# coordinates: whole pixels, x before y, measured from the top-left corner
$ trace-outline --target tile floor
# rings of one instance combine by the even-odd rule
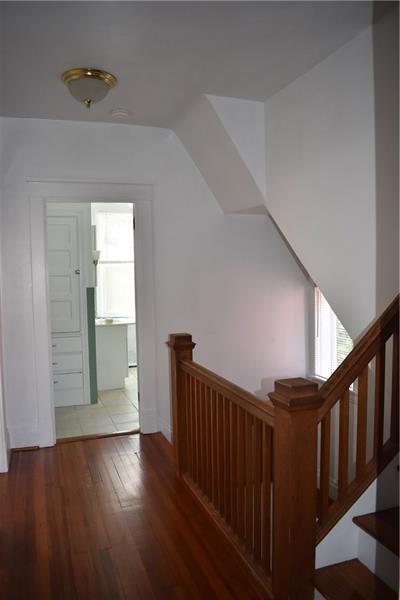
[[[55,408],[57,438],[74,437],[84,435],[111,433],[128,430],[139,430],[139,424],[137,382],[137,368],[129,368],[129,376],[125,380],[125,388],[107,391],[99,391],[98,404],[64,407]]]

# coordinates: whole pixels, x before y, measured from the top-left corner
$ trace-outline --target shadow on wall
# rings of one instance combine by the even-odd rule
[[[376,309],[378,315],[398,292],[399,286],[398,275],[399,271],[398,256],[399,239],[398,234],[399,215],[398,210],[399,179],[398,168],[399,153],[398,140],[399,123],[398,121],[399,89],[399,11],[397,3],[392,3],[392,9],[381,16],[380,3],[374,3],[375,8],[374,45],[374,82],[375,104],[376,208],[376,252],[377,270]],[[378,478],[376,505],[378,511],[398,505],[398,471],[396,476]],[[377,574],[386,572],[387,555],[384,547],[377,543],[375,561],[375,570]]]

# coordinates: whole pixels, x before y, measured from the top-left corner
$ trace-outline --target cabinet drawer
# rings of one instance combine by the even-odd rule
[[[61,372],[65,371],[69,372],[74,371],[82,371],[83,360],[82,359],[82,353],[77,353],[65,354],[59,353],[61,354],[54,354],[52,361],[53,372]]]
[[[53,382],[55,391],[63,389],[74,389],[83,388],[83,373],[71,373],[59,374],[53,374]]]
[[[53,354],[57,353],[76,352],[82,351],[82,341],[80,336],[76,337],[68,337],[52,338],[52,350]]]

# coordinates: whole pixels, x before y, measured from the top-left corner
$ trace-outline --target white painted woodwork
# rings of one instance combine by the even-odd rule
[[[55,352],[59,353],[66,352],[77,352],[82,351],[82,340],[80,336],[76,336],[72,337],[52,337],[52,347],[53,353]]]
[[[79,332],[81,327],[80,286],[80,271],[78,233],[78,216],[47,216],[48,267],[51,327],[52,333],[69,332]]]
[[[124,380],[128,375],[128,326],[125,324],[96,324],[96,347],[97,375],[98,389],[102,390],[119,389],[124,387]]]
[[[83,366],[82,353],[80,352],[77,352],[69,354],[54,354],[52,364],[53,368],[53,372],[67,372],[82,371]]]

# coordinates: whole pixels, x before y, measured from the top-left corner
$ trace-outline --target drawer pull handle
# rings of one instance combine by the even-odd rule
[[[56,348],[57,346],[57,344],[52,344],[52,348]]]
[[[52,362],[53,367],[54,366],[58,365],[58,362]]]
[[[58,384],[60,382],[56,380],[53,381],[54,384]]]

